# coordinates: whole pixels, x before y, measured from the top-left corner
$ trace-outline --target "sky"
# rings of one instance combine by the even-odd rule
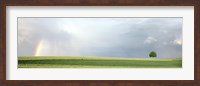
[[[102,18],[97,18],[18,18],[18,56],[94,56],[117,57],[138,58],[142,58],[149,57],[149,51],[157,51],[157,57],[162,58],[169,58],[182,57],[182,18],[131,18],[133,17],[127,18]]]

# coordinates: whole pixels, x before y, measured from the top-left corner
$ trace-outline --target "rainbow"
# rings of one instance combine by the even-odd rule
[[[35,55],[34,53],[35,56],[40,56],[41,54],[43,41],[41,39],[37,44],[35,51]]]

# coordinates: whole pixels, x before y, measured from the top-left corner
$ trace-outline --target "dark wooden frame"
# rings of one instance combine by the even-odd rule
[[[199,11],[200,5],[200,1],[198,0],[0,0],[0,86],[101,86],[131,86],[200,86],[200,45],[199,47],[200,41],[200,16]],[[194,14],[195,18],[194,19],[194,40],[195,38],[194,44],[195,48],[194,49],[195,60],[194,64],[195,70],[194,69],[195,79],[193,80],[41,80],[43,81],[37,80],[6,80],[6,6],[194,6],[195,13]],[[188,34],[186,35],[190,35],[192,34]]]

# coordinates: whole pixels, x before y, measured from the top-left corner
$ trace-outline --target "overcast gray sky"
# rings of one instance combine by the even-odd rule
[[[171,57],[169,58],[176,57],[182,57],[182,18],[18,18],[18,56],[99,56],[122,57],[130,57],[134,58],[135,57],[139,58],[148,57],[149,52],[153,50],[157,52],[158,57],[164,58]]]

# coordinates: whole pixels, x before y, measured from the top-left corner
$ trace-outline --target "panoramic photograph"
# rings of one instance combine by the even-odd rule
[[[18,28],[17,37],[17,48],[18,68],[182,68],[182,31],[183,19],[180,17],[141,17],[87,17],[68,17],[64,18],[45,17],[19,17],[17,21]]]

